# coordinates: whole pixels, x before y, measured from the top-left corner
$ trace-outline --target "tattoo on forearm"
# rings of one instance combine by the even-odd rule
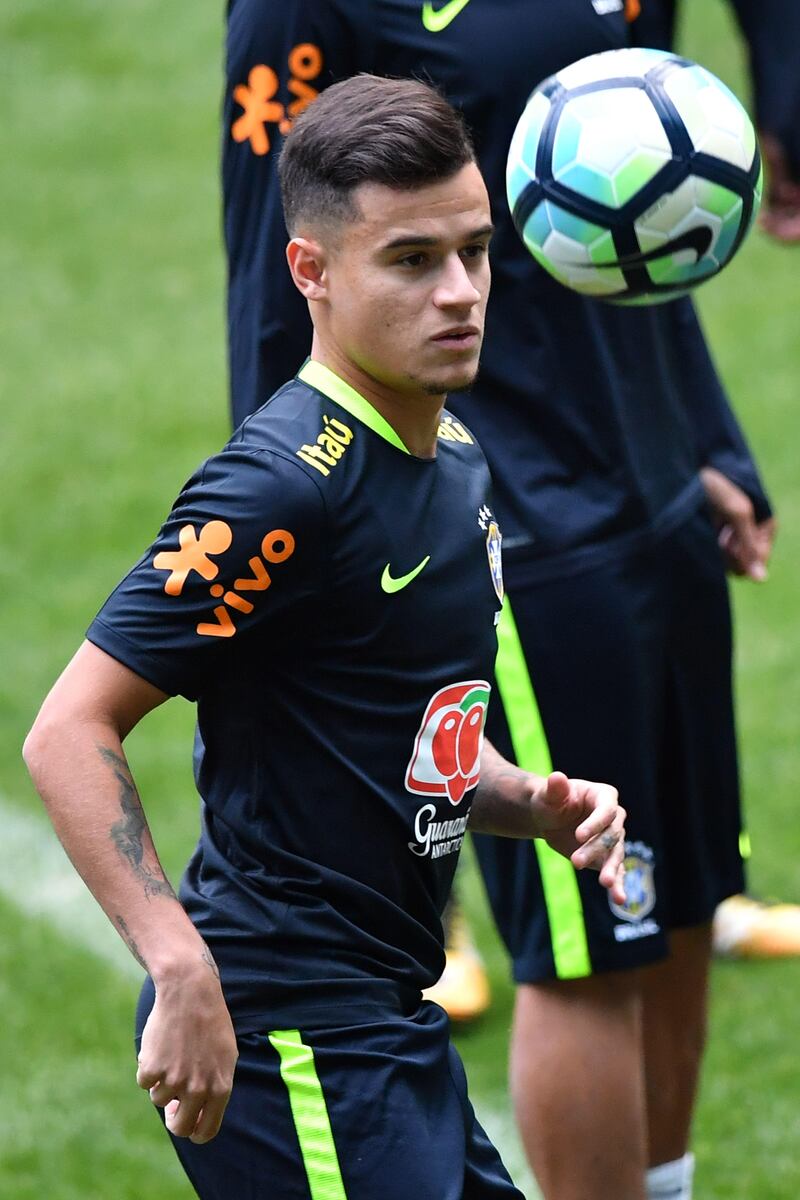
[[[483,772],[474,798],[485,805],[495,804],[503,794],[514,794],[525,777],[524,772],[509,762],[501,765],[492,765],[488,771]]]
[[[143,883],[145,896],[148,900],[153,896],[164,896],[176,899],[174,890],[157,862],[153,867],[146,862],[143,840],[146,823],[142,806],[125,760],[108,748],[99,745],[98,749],[102,758],[113,770],[119,785],[119,800],[123,819],[112,826],[110,836],[120,855],[128,862],[138,879]]]
[[[147,971],[148,968],[139,950],[136,942],[129,930],[127,924],[121,915],[116,914],[114,920],[119,929],[126,944],[138,963]]]
[[[217,979],[219,980],[220,976],[219,970],[215,961],[210,951],[207,946],[205,946],[201,955],[202,960],[207,964]]]

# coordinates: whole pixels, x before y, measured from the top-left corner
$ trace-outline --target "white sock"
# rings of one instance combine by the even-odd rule
[[[688,1152],[682,1158],[662,1164],[648,1170],[646,1176],[648,1200],[691,1200],[694,1169],[694,1155]]]

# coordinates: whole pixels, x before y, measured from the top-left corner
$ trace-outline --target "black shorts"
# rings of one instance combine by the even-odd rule
[[[447,1015],[436,1005],[425,1001],[413,1015],[382,1014],[374,1020],[345,1028],[275,1030],[241,1036],[233,1090],[218,1136],[201,1146],[181,1137],[172,1139],[181,1163],[201,1200],[472,1200],[525,1200],[511,1181],[497,1153],[477,1121],[469,1101],[463,1066],[450,1042]],[[139,1015],[140,1029],[152,998],[152,990],[146,987]]]
[[[510,560],[505,569],[511,613],[502,616],[497,693],[489,714],[487,733],[501,752],[540,774],[554,767],[572,776],[614,783],[627,810],[626,905],[613,905],[592,871],[577,872],[544,844],[476,835],[475,844],[496,922],[511,954],[516,982],[579,977],[602,971],[636,967],[666,956],[668,930],[709,921],[719,901],[744,887],[740,840],[740,812],[731,673],[731,621],[724,567],[707,514],[704,509],[656,542],[561,577],[545,579],[533,561]]]

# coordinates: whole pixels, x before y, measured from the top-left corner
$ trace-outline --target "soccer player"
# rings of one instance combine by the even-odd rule
[[[455,1200],[521,1199],[468,1105],[463,1070],[448,1040],[446,1014],[419,996],[443,966],[440,917],[467,825],[520,838],[543,836],[578,867],[592,866],[620,905],[624,815],[613,788],[551,774],[542,779],[505,762],[483,739],[503,593],[500,542],[485,460],[470,431],[442,408],[446,392],[470,385],[477,369],[490,276],[487,253],[492,227],[487,193],[460,118],[439,95],[422,83],[359,77],[334,87],[296,123],[281,160],[291,278],[311,312],[314,331],[309,361],[186,483],[158,537],[105,603],[82,646],[46,700],[25,746],[26,759],[67,852],[149,976],[140,1002],[138,1083],[161,1109],[190,1181],[204,1200],[246,1197]],[[199,774],[203,830],[177,900],[158,860],[121,742],[144,715],[176,692],[197,701],[204,752]]]
[[[274,164],[285,130],[333,81],[361,70],[432,79],[467,116],[492,200],[494,282],[480,376],[471,392],[450,397],[458,417],[477,429],[493,471],[506,542],[510,604],[501,623],[498,679],[501,701],[489,719],[499,747],[529,769],[546,770],[551,758],[586,776],[612,779],[629,810],[625,904],[620,904],[538,844],[478,838],[479,859],[518,986],[512,1048],[512,1091],[526,1149],[547,1200],[675,1198],[691,1195],[690,1127],[704,1042],[712,915],[721,899],[742,890],[739,800],[731,682],[730,620],[724,569],[762,580],[774,532],[769,500],[723,391],[689,300],[634,311],[573,295],[545,274],[521,246],[505,202],[504,169],[510,137],[531,90],[541,79],[583,55],[627,45],[638,2],[618,0],[370,0],[289,0],[276,9],[257,0],[230,3],[223,157],[232,394],[235,422],[254,409],[309,350],[309,324],[281,261],[283,235]]]
[[[748,45],[761,152],[766,166],[766,182],[760,220],[762,227],[777,240],[788,243],[800,240],[800,73],[797,60],[800,53],[800,6],[783,0],[731,0]],[[800,904],[765,902],[739,893],[722,901],[715,911],[713,925],[713,948],[716,955],[724,957],[766,958],[800,956]],[[679,7],[676,0],[648,0],[635,24],[636,39],[641,45],[673,49]]]

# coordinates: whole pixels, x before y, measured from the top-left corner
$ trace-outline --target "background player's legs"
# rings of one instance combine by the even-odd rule
[[[647,1101],[649,1166],[675,1161],[688,1151],[691,1124],[706,1036],[708,1001],[708,976],[711,953],[711,925],[706,923],[695,927],[672,931],[670,936],[671,954],[665,961],[644,969],[641,973],[642,1001],[642,1023]]]
[[[612,1197],[616,1200],[643,1200],[646,1164],[645,1083],[642,1070],[640,1001],[637,970],[518,987],[511,1047],[511,1084],[516,1116],[527,1153],[545,1200],[585,1200],[589,1197]]]
[[[648,1194],[645,1183],[646,1168],[680,1160],[687,1152],[706,1031],[708,970],[711,951],[710,923],[672,933],[670,957],[663,962],[637,970],[611,972],[582,979],[521,985],[518,989],[511,1049],[511,1089],[523,1143],[546,1200],[583,1200],[590,1196],[643,1200]]]
[[[606,778],[618,786],[629,811],[625,907],[611,905],[580,879],[578,906],[565,889],[549,885],[547,860],[523,846],[504,847],[475,839],[494,913],[513,960],[519,989],[512,1049],[512,1084],[524,1142],[546,1200],[639,1200],[648,1195],[648,1166],[681,1161],[686,1151],[705,1031],[710,917],[719,899],[741,888],[737,778],[730,689],[730,649],[725,581],[707,520],[700,515],[659,544],[658,548],[582,575],[579,588],[570,580],[534,588],[508,574],[522,650],[515,679],[523,681],[527,663],[535,667],[526,690],[507,688],[497,662],[503,709],[490,716],[492,741],[528,751],[524,737],[514,736],[522,714],[530,727],[537,699],[553,763],[581,777]],[[582,680],[564,695],[563,680]],[[673,949],[664,934],[679,928]]]

